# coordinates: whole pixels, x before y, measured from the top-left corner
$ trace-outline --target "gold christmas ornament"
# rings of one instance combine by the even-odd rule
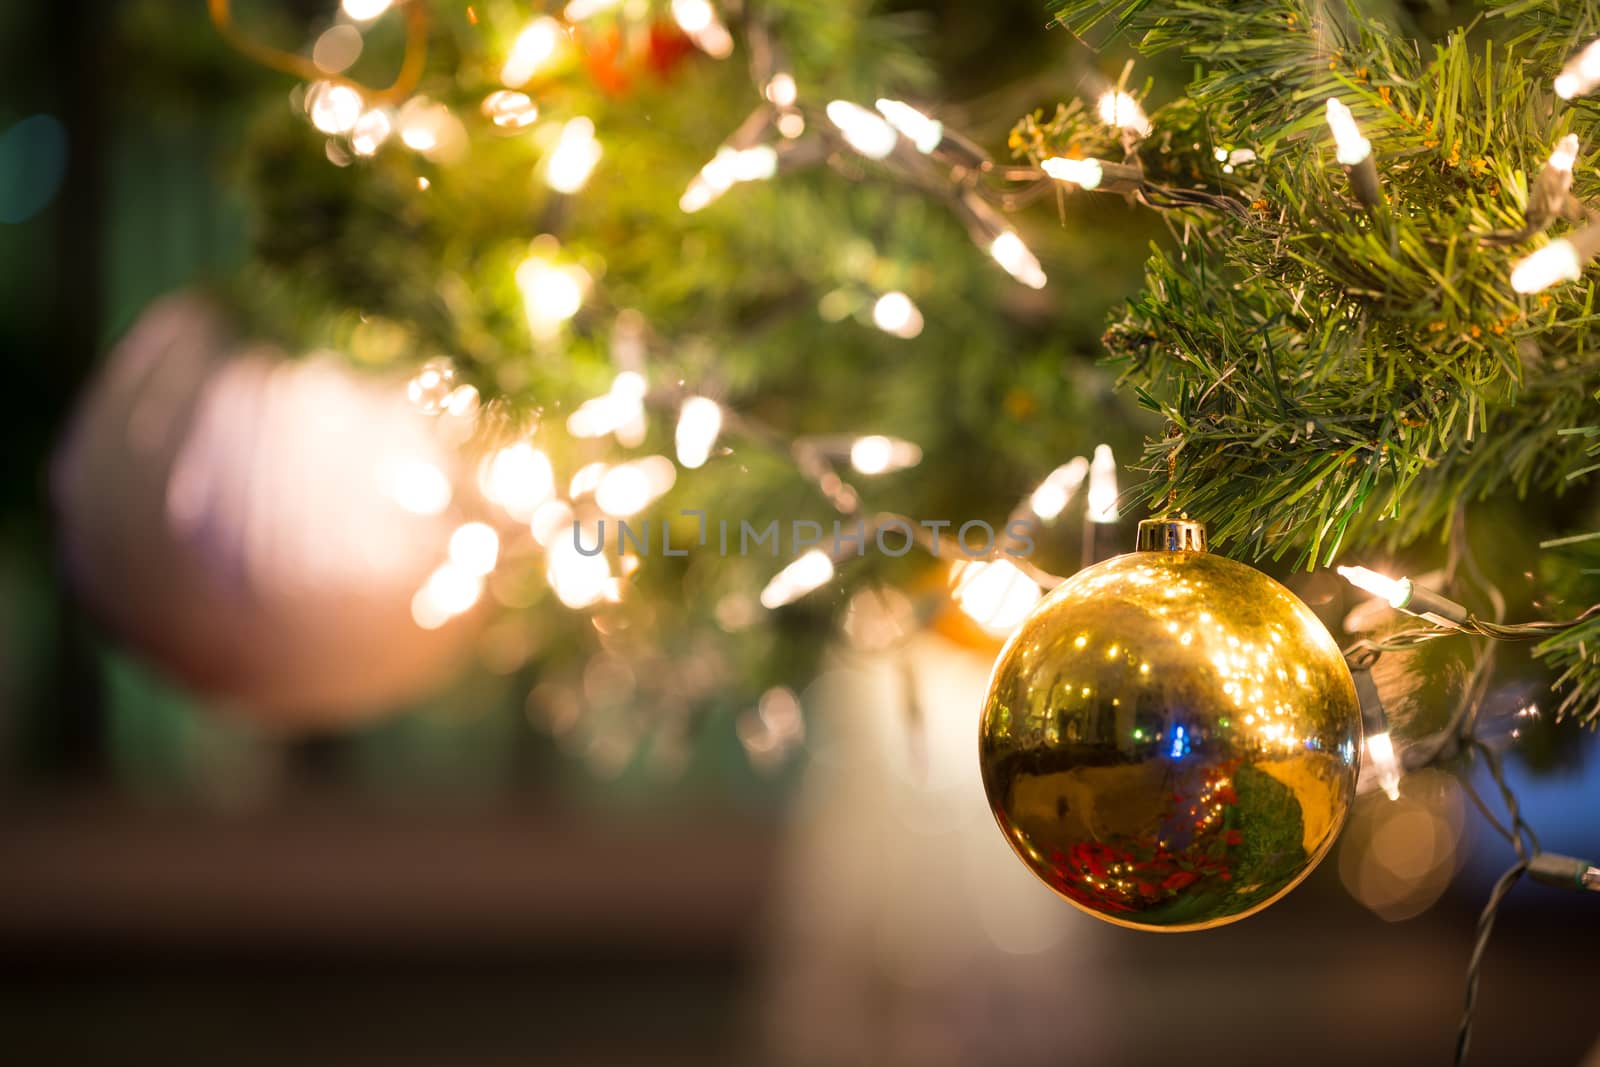
[[[984,784],[999,827],[1027,866],[1061,896],[1088,913],[1121,926],[1164,931],[1202,930],[1235,921],[1264,908],[1298,884],[1329,850],[1353,802],[1361,742],[1361,718],[1352,676],[1335,642],[1317,617],[1286,588],[1254,568],[1205,552],[1205,527],[1185,520],[1149,520],[1140,524],[1138,550],[1085,569],[1052,591],[1007,642],[992,673],[978,747]]]

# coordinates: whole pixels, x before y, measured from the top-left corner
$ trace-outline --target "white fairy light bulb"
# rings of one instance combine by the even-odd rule
[[[774,577],[763,590],[759,599],[763,607],[774,609],[793,602],[824,585],[831,580],[835,572],[833,561],[826,553],[819,549],[813,548],[796,558]]]
[[[1037,488],[1030,498],[1030,509],[1041,519],[1048,520],[1056,518],[1066,507],[1089,473],[1090,463],[1085,457],[1079,456],[1054,470]]]
[[[1040,289],[1045,286],[1047,279],[1038,260],[1014,231],[1005,230],[994,238],[988,250],[992,258],[1017,281],[1031,288]]]
[[[966,615],[993,637],[1007,637],[1029,614],[1041,598],[1042,592],[1038,584],[1008,560],[960,560],[951,569],[952,598]]]
[[[687,469],[698,469],[707,461],[720,433],[723,417],[721,405],[705,396],[692,396],[685,400],[681,407],[675,434],[675,443],[678,462]]]
[[[1344,166],[1356,166],[1371,156],[1371,143],[1361,134],[1350,109],[1334,96],[1326,100],[1326,119],[1335,139],[1337,161]]]
[[[899,136],[894,127],[878,114],[849,101],[835,100],[826,106],[827,117],[838,129],[851,148],[868,159],[882,160],[893,152]]]
[[[367,22],[377,18],[387,11],[392,4],[392,0],[342,0],[341,9],[346,16],[354,21],[361,22]]]
[[[556,334],[564,323],[575,315],[581,307],[589,279],[587,273],[577,266],[556,264],[540,256],[532,256],[519,265],[515,273],[516,283],[523,297],[525,312],[532,331],[536,337],[547,338]]]
[[[1578,280],[1582,273],[1582,261],[1575,246],[1567,238],[1559,238],[1517,262],[1513,268],[1510,280],[1514,291],[1526,294],[1536,293],[1560,282]]]
[[[764,90],[764,95],[768,101],[779,107],[791,107],[797,102],[797,85],[793,76],[787,72],[778,72],[769,80]]]
[[[387,139],[393,130],[393,124],[387,111],[379,107],[364,112],[355,123],[350,134],[350,146],[357,155],[365,157],[373,156]]]
[[[806,129],[806,123],[802,114],[797,111],[791,111],[783,114],[777,119],[776,126],[779,132],[783,137],[791,140],[800,137]]]
[[[463,524],[452,533],[448,545],[448,557],[453,564],[470,574],[482,577],[487,575],[494,570],[499,554],[499,538],[494,528],[485,523],[473,521]]]
[[[732,38],[709,0],[672,0],[671,12],[680,29],[703,51],[715,58],[724,58],[731,53],[733,46]]]
[[[566,41],[565,31],[558,21],[548,16],[541,16],[528,25],[515,40],[501,71],[501,80],[507,87],[515,89],[524,85],[542,68],[551,62],[559,53]]]
[[[1386,731],[1369,735],[1365,740],[1366,754],[1371,760],[1381,786],[1391,800],[1398,800],[1400,793],[1401,768],[1395,752],[1390,734]]]
[[[676,469],[670,460],[663,456],[651,456],[611,467],[600,480],[594,491],[595,504],[606,514],[619,518],[627,518],[639,513],[671,488],[676,479]]]
[[[551,587],[563,604],[575,610],[580,610],[605,600],[618,598],[608,559],[602,552],[586,556],[574,543],[576,534],[569,525],[557,534],[547,549],[546,576]]]
[[[564,125],[554,148],[545,163],[545,180],[550,187],[558,192],[572,194],[581,190],[588,181],[602,154],[602,149],[594,134],[595,128],[592,120],[583,115],[571,119]]]
[[[1114,523],[1120,518],[1117,503],[1119,492],[1115,458],[1109,445],[1101,444],[1096,447],[1089,469],[1088,516],[1090,521],[1100,523]]]
[[[1135,132],[1141,137],[1147,137],[1152,131],[1152,127],[1142,107],[1136,98],[1124,91],[1110,90],[1098,97],[1097,108],[1100,119],[1106,125]]]
[[[414,151],[435,162],[450,162],[463,154],[466,147],[466,135],[464,127],[448,106],[423,96],[417,96],[407,101],[400,109],[395,121],[401,142]]]
[[[425,594],[432,605],[447,615],[452,617],[465,613],[473,607],[481,596],[483,585],[481,577],[451,561],[446,561],[431,574],[424,587]]]
[[[1403,607],[1411,597],[1412,587],[1408,578],[1395,579],[1361,566],[1338,566],[1337,573],[1355,587],[1387,601],[1392,607],[1399,608]]]
[[[1092,158],[1078,159],[1062,157],[1052,157],[1041,161],[1041,169],[1049,176],[1055,179],[1075,184],[1086,190],[1092,190],[1099,186],[1103,178],[1103,167],[1100,161]]]
[[[871,476],[909,468],[918,464],[922,456],[921,448],[912,442],[880,435],[868,435],[857,439],[851,444],[850,457],[852,467],[861,474]]]
[[[479,487],[485,498],[501,507],[512,518],[525,522],[530,520],[538,507],[553,496],[555,491],[554,472],[548,456],[525,441],[506,446],[489,455],[479,467]]]
[[[453,495],[449,479],[439,468],[428,462],[402,459],[389,462],[383,474],[383,482],[390,497],[404,510],[414,514],[427,516],[440,514],[449,504]]]
[[[432,415],[442,411],[446,400],[455,387],[456,370],[450,360],[441,357],[427,360],[407,383],[406,390],[408,401],[422,413]]]
[[[571,0],[563,9],[563,17],[569,22],[579,22],[617,6],[622,0]]]
[[[1600,81],[1600,39],[1596,39],[1566,62],[1562,71],[1554,80],[1553,89],[1564,100],[1589,93]]]
[[[924,324],[923,318],[915,303],[903,292],[891,291],[880,296],[873,306],[873,320],[875,325],[885,332],[898,337],[908,339],[915,337],[922,331]]]
[[[1574,168],[1578,152],[1579,142],[1576,134],[1566,134],[1557,144],[1548,160],[1548,166],[1562,172],[1571,173]]]
[[[647,388],[644,378],[636,372],[626,371],[617,374],[607,394],[586,401],[569,416],[566,425],[569,433],[578,438],[600,437],[623,429],[643,415],[643,401]]]
[[[306,95],[306,106],[308,115],[312,123],[319,131],[329,134],[343,134],[353,129],[363,113],[364,102],[359,92],[347,85],[318,81],[311,86]]]
[[[515,90],[503,89],[487,94],[481,105],[482,113],[498,127],[513,130],[522,129],[532,124],[538,117],[538,108],[527,94]]]
[[[926,155],[935,150],[944,139],[944,127],[940,121],[933,119],[914,107],[901,101],[881,97],[876,102],[876,108],[894,129],[907,138],[919,152]]]
[[[318,69],[327,74],[338,74],[348,69],[360,56],[364,44],[361,32],[351,25],[334,25],[320,34],[314,43],[312,51],[312,62]]]

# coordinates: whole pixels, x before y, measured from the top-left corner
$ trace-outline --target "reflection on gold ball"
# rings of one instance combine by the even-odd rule
[[[1009,640],[994,669],[980,730],[980,761],[990,805],[1003,832],[1028,867],[1063,897],[1089,913],[1117,924],[1148,930],[1192,930],[1224,925],[1262,909],[1298,884],[1330,848],[1353,802],[1362,724],[1351,675],[1333,639],[1312,612],[1282,585],[1251,567],[1200,551],[1140,551],[1084,569],[1052,592]]]

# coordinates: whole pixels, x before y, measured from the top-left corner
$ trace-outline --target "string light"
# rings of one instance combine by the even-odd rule
[[[1098,98],[1097,107],[1101,121],[1107,125],[1136,133],[1141,138],[1149,136],[1153,128],[1138,100],[1125,91],[1112,90],[1104,93]]]
[[[466,150],[466,132],[460,121],[447,106],[419,95],[407,101],[400,109],[395,122],[402,144],[435,162],[448,162],[459,158]]]
[[[448,506],[452,497],[450,480],[438,467],[423,461],[397,459],[387,464],[383,479],[389,495],[401,508],[414,514],[426,516],[439,514]]]
[[[497,127],[514,130],[526,128],[538,118],[538,108],[527,94],[515,90],[503,89],[488,94],[484,99],[481,106],[482,111]]]
[[[672,0],[671,7],[672,14],[679,27],[694,44],[713,58],[725,58],[732,52],[733,42],[731,35],[718,16],[715,9],[708,0]]]
[[[883,331],[900,338],[909,339],[921,334],[925,322],[915,303],[904,292],[892,291],[881,295],[874,304],[873,317],[874,324]]]
[[[407,401],[424,414],[436,414],[443,410],[445,401],[455,387],[454,383],[456,374],[454,366],[447,358],[434,358],[425,362],[406,384]]]
[[[563,127],[555,147],[546,161],[545,180],[550,187],[560,193],[572,194],[581,190],[588,181],[602,154],[601,146],[595,136],[595,128],[592,120],[583,115],[569,120]]]
[[[1387,715],[1370,669],[1359,669],[1352,672],[1359,704],[1362,713],[1367,761],[1381,787],[1391,800],[1398,800],[1402,768],[1393,744]]]
[[[787,108],[794,106],[797,100],[797,85],[792,75],[787,72],[778,72],[771,77],[763,90],[763,94],[767,100],[778,107]]]
[[[768,179],[776,173],[778,158],[776,150],[767,144],[743,149],[735,149],[724,145],[701,169],[686,189],[679,202],[679,208],[689,214],[700,210],[716,200],[735,184]]]
[[[1096,447],[1089,469],[1088,510],[1088,521],[1099,523],[1114,523],[1120,518],[1117,503],[1119,493],[1116,464],[1110,445],[1102,444]]]
[[[1008,560],[958,560],[951,567],[952,598],[966,615],[993,637],[1006,637],[1025,619],[1041,598],[1042,592],[1038,584]]]
[[[1568,134],[1560,139],[1548,160],[1548,166],[1556,170],[1570,175],[1574,169],[1579,147],[1579,142],[1576,134]]]
[[[1044,520],[1054,519],[1064,510],[1089,473],[1090,465],[1086,458],[1079,456],[1051,472],[1030,497],[1029,506],[1036,516]]]
[[[667,457],[656,455],[612,466],[601,479],[595,489],[595,504],[607,514],[620,518],[634,516],[672,488],[676,478],[676,468]]]
[[[540,70],[556,58],[566,41],[565,31],[558,21],[548,16],[541,16],[528,25],[515,40],[501,71],[501,80],[506,87],[514,89],[522,87]]]
[[[894,99],[879,98],[875,105],[878,111],[896,131],[913,144],[917,151],[925,155],[934,151],[944,139],[944,128],[942,123],[928,116],[913,106]]]
[[[313,45],[312,60],[317,68],[328,74],[338,74],[349,68],[359,57],[363,48],[363,39],[359,30],[349,25],[334,25],[320,34]]]
[[[644,379],[638,372],[626,371],[617,374],[607,394],[584,402],[567,420],[567,431],[575,437],[592,438],[618,432],[635,420],[643,418],[643,400],[648,388]]]
[[[1038,260],[1014,231],[1004,230],[993,239],[988,250],[992,258],[1015,279],[1030,288],[1042,289],[1048,281]]]
[[[1334,96],[1326,100],[1326,119],[1335,139],[1336,159],[1340,164],[1353,167],[1370,158],[1371,154],[1371,144],[1361,133],[1349,108]]]
[[[341,9],[346,16],[357,22],[366,22],[374,20],[387,11],[392,4],[392,0],[342,0]]]
[[[427,625],[425,619],[444,617],[442,621],[465,613],[475,606],[482,594],[483,582],[481,577],[451,561],[447,561],[439,566],[430,576],[413,602],[413,617],[422,625]]]
[[[849,101],[835,100],[826,106],[827,117],[838,129],[851,148],[868,159],[883,160],[893,152],[899,137],[894,127],[881,116]]]
[[[499,536],[492,527],[482,522],[468,522],[457,528],[452,534],[448,544],[448,555],[451,562],[468,573],[479,577],[486,576],[494,570],[499,554]]]
[[[560,532],[547,549],[546,578],[559,600],[570,609],[581,610],[606,600],[615,601],[620,599],[620,586],[613,577],[608,559],[601,553],[586,555],[579,551],[575,541],[576,531],[569,527]]]
[[[522,262],[515,271],[516,283],[523,297],[525,311],[531,330],[536,337],[547,338],[556,334],[564,323],[572,318],[581,307],[589,280],[587,273],[575,265],[554,263],[537,254]]]
[[[1589,93],[1600,83],[1600,39],[1596,39],[1567,61],[1559,75],[1554,79],[1553,88],[1557,95],[1563,99],[1569,99]]]
[[[1366,754],[1371,761],[1381,786],[1391,800],[1399,800],[1401,772],[1390,734],[1385,731],[1367,736],[1365,740]]]
[[[555,491],[554,471],[547,456],[529,442],[521,441],[499,449],[485,458],[479,468],[479,487],[485,498],[499,506],[514,519],[524,522],[530,521],[538,507],[553,496]]]
[[[363,113],[364,103],[360,93],[348,85],[326,82],[316,82],[308,89],[306,95],[306,109],[313,126],[321,132],[329,134],[342,134],[351,131]]]
[[[704,465],[719,436],[723,418],[721,405],[704,396],[691,396],[681,406],[675,433],[675,443],[678,462],[687,469],[696,469]]]
[[[1104,175],[1103,165],[1100,161],[1092,158],[1082,159],[1075,159],[1063,157],[1052,157],[1041,161],[1041,169],[1050,177],[1075,184],[1086,190],[1093,190],[1099,186]]]
[[[569,484],[568,494],[574,501],[593,493],[611,467],[603,461],[595,461],[581,467],[574,475]]]
[[[365,157],[373,156],[388,138],[394,128],[387,110],[376,108],[364,112],[354,125],[350,135],[350,147],[357,155]]]
[[[855,470],[864,475],[876,475],[913,467],[920,462],[922,455],[920,447],[909,441],[878,435],[869,435],[857,439],[851,444],[850,455],[851,463]]]
[[[1336,569],[1339,575],[1356,587],[1387,601],[1391,607],[1451,629],[1460,629],[1470,621],[1470,614],[1465,607],[1441,595],[1415,585],[1407,578],[1395,579],[1361,566],[1341,566]]]
[[[563,500],[553,498],[538,506],[530,521],[530,531],[536,543],[543,548],[549,548],[556,538],[564,533],[569,535],[574,516],[571,505]]]
[[[585,20],[617,6],[622,0],[570,0],[563,10],[563,17],[569,22],[577,22]]]
[[[1536,293],[1564,281],[1576,281],[1581,277],[1583,264],[1576,246],[1568,238],[1558,238],[1542,248],[1515,262],[1510,279],[1514,291],[1526,294]]]
[[[824,585],[833,578],[835,571],[834,563],[827,554],[819,549],[812,548],[798,557],[777,574],[765,587],[759,597],[761,605],[770,610],[789,604]]]
[[[790,111],[778,117],[776,125],[780,134],[784,137],[791,140],[799,137],[804,133],[806,126],[804,117],[797,111]]]

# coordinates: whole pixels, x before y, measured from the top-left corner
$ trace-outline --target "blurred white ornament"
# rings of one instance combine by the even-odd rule
[[[428,633],[414,623],[410,601],[442,556],[452,526],[440,514],[449,500],[453,456],[436,434],[437,422],[411,406],[403,382],[360,373],[331,358],[290,360],[271,347],[238,343],[225,314],[196,296],[177,295],[152,305],[117,346],[78,406],[51,473],[71,585],[103,623],[159,667],[228,708],[279,728],[332,727],[369,719],[445,682],[460,661],[473,629],[459,624]]]

